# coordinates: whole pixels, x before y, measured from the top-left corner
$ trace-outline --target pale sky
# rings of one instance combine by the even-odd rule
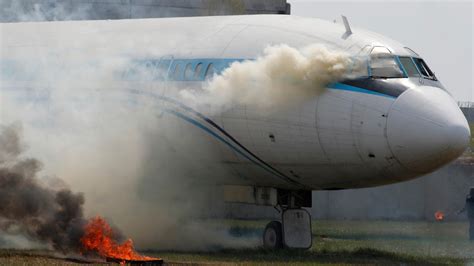
[[[292,6],[292,15],[315,17],[329,20],[340,19],[341,14],[347,16],[351,25],[371,30],[396,40],[411,48],[421,55],[436,74],[439,79],[458,101],[474,101],[473,52],[473,22],[474,5],[472,1],[412,1],[408,2],[394,1],[332,1],[310,0],[287,0]]]

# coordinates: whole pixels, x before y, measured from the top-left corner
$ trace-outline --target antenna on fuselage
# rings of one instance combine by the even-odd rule
[[[341,38],[345,40],[346,39],[352,34],[352,31],[349,23],[347,17],[346,17],[343,15],[341,15],[346,31],[341,37]]]

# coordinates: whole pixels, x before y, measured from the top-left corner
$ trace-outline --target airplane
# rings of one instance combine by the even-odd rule
[[[28,84],[17,73],[22,71],[15,67],[15,61],[25,57],[32,62],[45,49],[54,50],[58,59],[79,54],[87,54],[96,59],[117,51],[127,54],[136,54],[136,62],[152,69],[161,69],[161,77],[144,80],[135,80],[132,66],[121,75],[126,84],[167,84],[146,90],[134,89],[136,94],[155,99],[165,106],[164,115],[179,124],[181,128],[219,153],[216,163],[230,169],[229,176],[220,176],[225,201],[279,207],[281,211],[281,221],[271,221],[263,232],[263,245],[268,249],[289,248],[307,249],[312,246],[311,215],[303,208],[311,207],[313,190],[339,190],[379,186],[410,180],[431,172],[453,161],[466,150],[470,137],[470,130],[466,120],[449,91],[442,85],[423,57],[403,44],[378,34],[359,28],[352,29],[344,16],[342,24],[317,19],[285,15],[244,15],[228,16],[121,20],[14,23],[0,24],[1,38],[1,89],[6,92],[11,84]],[[278,112],[261,112],[251,106],[239,105],[217,114],[198,110],[181,102],[172,88],[183,86],[200,86],[215,75],[219,75],[234,63],[257,58],[267,46],[280,44],[299,47],[320,44],[368,58],[366,76],[343,80],[327,85],[325,92]]]

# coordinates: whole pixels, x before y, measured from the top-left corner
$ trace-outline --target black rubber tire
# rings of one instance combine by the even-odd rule
[[[269,223],[268,223],[264,231],[263,236],[263,244],[264,248],[269,249],[282,249],[283,247],[283,241],[282,226],[281,222],[277,221],[273,221]]]

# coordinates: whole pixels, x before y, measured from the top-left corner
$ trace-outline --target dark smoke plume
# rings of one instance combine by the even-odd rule
[[[48,244],[56,250],[64,252],[76,251],[80,249],[80,239],[83,234],[83,228],[86,221],[83,216],[84,196],[80,193],[75,193],[66,188],[53,188],[43,183],[37,176],[43,164],[35,159],[22,156],[25,148],[21,140],[21,126],[17,124],[8,126],[0,126],[0,230],[6,233],[23,235],[33,240]]]

